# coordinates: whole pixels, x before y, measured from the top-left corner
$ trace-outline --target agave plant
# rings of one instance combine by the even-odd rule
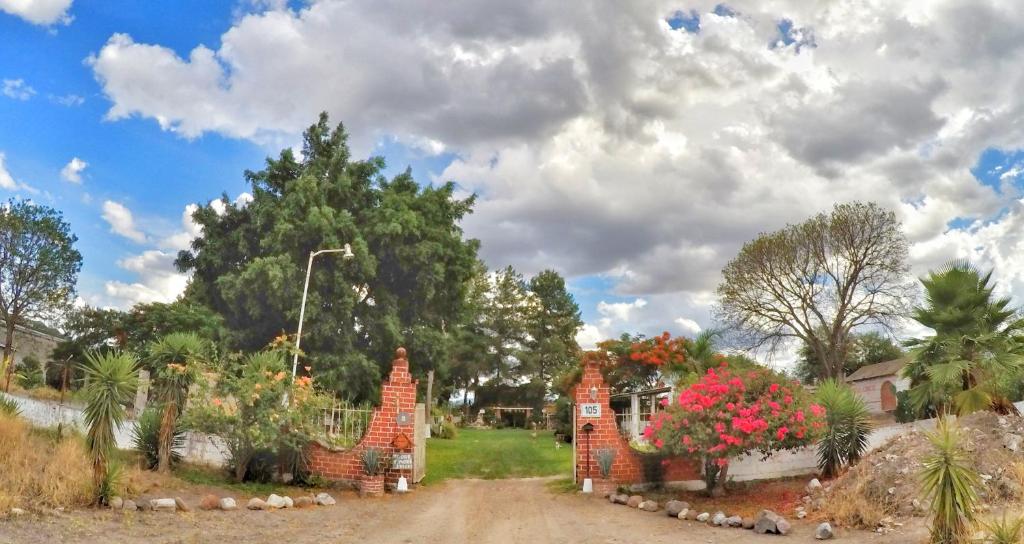
[[[365,474],[369,476],[376,476],[382,472],[384,467],[383,452],[377,448],[365,448],[361,454],[361,460]]]
[[[930,500],[933,513],[930,541],[934,544],[961,544],[969,541],[971,528],[974,522],[974,512],[978,497],[976,490],[980,479],[960,444],[961,436],[958,428],[945,416],[938,421],[935,431],[927,435],[932,450],[924,459],[922,473],[922,488],[926,498]]]
[[[16,417],[16,416],[20,415],[20,408],[17,402],[12,398],[4,396],[0,396],[0,414]]]
[[[148,348],[147,362],[156,372],[155,386],[157,397],[162,408],[159,430],[157,471],[169,472],[173,449],[174,434],[187,399],[189,388],[200,373],[200,364],[206,359],[207,343],[195,333],[171,333],[152,343]]]
[[[982,526],[988,534],[987,542],[994,544],[1019,544],[1024,541],[1024,517],[1008,518],[1004,510],[1002,518],[998,520],[993,520],[982,522]]]
[[[602,478],[608,479],[610,476],[616,453],[614,449],[610,448],[601,448],[596,451],[596,457]]]
[[[85,384],[82,389],[86,404],[83,414],[87,428],[87,442],[92,458],[94,481],[97,491],[102,490],[108,467],[109,456],[116,444],[115,433],[123,424],[127,417],[124,404],[130,401],[137,384],[137,361],[132,355],[120,352],[111,352],[102,354],[91,352],[86,355],[84,368]]]
[[[826,429],[818,444],[818,467],[824,476],[829,477],[836,475],[841,467],[859,460],[868,448],[868,438],[872,429],[869,413],[863,400],[847,385],[831,379],[825,381],[820,385],[816,394],[817,400],[826,410]]]

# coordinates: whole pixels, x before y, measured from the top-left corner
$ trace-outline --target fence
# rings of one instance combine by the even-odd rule
[[[322,410],[317,426],[321,431],[323,441],[332,447],[343,448],[354,446],[364,437],[369,427],[373,412],[372,406],[355,406],[343,401],[336,400]]]

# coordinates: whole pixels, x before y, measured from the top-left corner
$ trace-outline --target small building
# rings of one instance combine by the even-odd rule
[[[41,363],[44,369],[51,356],[53,351],[64,338],[55,330],[38,323],[30,322],[23,325],[16,325],[13,344],[14,348],[13,356],[15,367],[20,366],[26,357],[32,356]],[[4,348],[4,338],[0,331],[0,351]],[[0,318],[0,328],[6,324]]]
[[[906,390],[910,387],[910,380],[901,376],[901,371],[909,361],[906,357],[862,367],[846,377],[846,381],[851,387],[864,401],[869,411],[873,414],[882,414],[895,412],[897,405],[897,393]]]

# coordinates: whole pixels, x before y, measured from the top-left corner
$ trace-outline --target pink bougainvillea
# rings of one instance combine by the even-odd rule
[[[685,455],[705,462],[706,477],[709,489],[726,475],[729,458],[757,452],[766,457],[777,451],[797,448],[810,444],[823,426],[824,409],[810,402],[810,395],[799,384],[786,381],[766,370],[756,370],[734,375],[724,363],[718,368],[709,370],[700,380],[681,392],[673,402],[651,420],[644,434],[658,449],[666,453]]]

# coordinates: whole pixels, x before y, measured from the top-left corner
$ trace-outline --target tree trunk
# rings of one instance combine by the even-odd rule
[[[243,481],[251,455],[243,455],[237,454],[233,456],[235,461],[234,472],[234,478],[237,483],[241,483]]]
[[[176,403],[168,400],[165,404],[160,426],[158,444],[158,472],[166,474],[170,472],[171,451],[173,446],[173,439],[175,427],[176,411]]]
[[[725,485],[728,475],[729,464],[726,464],[718,468],[715,485],[711,492],[711,497],[723,497],[726,493]]]
[[[9,318],[6,323],[5,346],[3,352],[3,361],[6,366],[4,380],[4,391],[9,393],[9,386],[14,370],[14,362],[13,358],[14,350],[15,319]]]

